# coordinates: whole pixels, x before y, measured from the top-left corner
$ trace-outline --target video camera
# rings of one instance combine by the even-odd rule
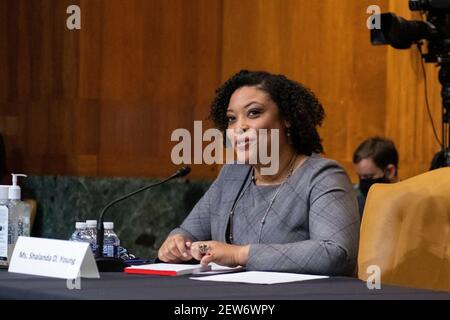
[[[432,62],[436,63],[440,66],[439,75],[439,80],[442,86],[441,94],[443,103],[442,136],[442,150],[437,154],[441,154],[441,158],[434,156],[442,161],[432,164],[432,169],[438,167],[450,166],[450,149],[449,145],[450,139],[450,55],[450,0],[409,0],[409,9],[412,11],[422,11],[425,17],[425,21],[415,20],[410,21],[389,12],[378,15],[374,15],[373,19],[379,19],[380,23],[380,28],[372,28],[370,32],[371,43],[374,45],[390,45],[394,48],[399,49],[409,49],[413,44],[417,44],[425,62]],[[421,45],[423,44],[422,40],[426,40],[427,44],[427,52],[422,54]],[[448,139],[446,132],[448,130]]]

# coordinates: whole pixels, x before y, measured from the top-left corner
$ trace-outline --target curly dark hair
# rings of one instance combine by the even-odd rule
[[[233,93],[238,89],[245,86],[255,87],[266,92],[279,108],[280,117],[288,122],[290,126],[287,130],[289,131],[292,143],[294,148],[299,154],[310,155],[314,152],[319,153],[324,152],[320,137],[317,130],[317,126],[321,126],[325,116],[324,109],[312,91],[300,83],[291,80],[282,75],[276,75],[262,71],[254,71],[242,70],[234,75],[216,90],[216,96],[212,103],[209,117],[218,129],[224,133],[228,126],[227,110],[230,99]]]

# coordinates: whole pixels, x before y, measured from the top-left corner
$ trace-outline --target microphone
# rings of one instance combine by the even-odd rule
[[[127,265],[123,260],[118,258],[104,257],[103,255],[104,227],[103,223],[106,212],[114,205],[130,197],[148,189],[158,186],[171,180],[176,178],[183,177],[189,174],[192,169],[188,166],[184,166],[178,170],[173,174],[167,178],[157,183],[152,184],[141,188],[125,195],[111,202],[104,207],[101,212],[98,220],[97,227],[97,247],[95,257],[98,268],[100,272],[122,272]]]

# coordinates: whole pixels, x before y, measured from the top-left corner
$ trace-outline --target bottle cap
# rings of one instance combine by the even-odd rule
[[[92,228],[93,227],[95,228],[97,225],[97,220],[86,220],[86,224],[88,228]]]
[[[21,190],[20,186],[17,185],[17,176],[26,177],[28,176],[24,174],[16,174],[12,173],[12,184],[9,188],[9,196],[8,194],[9,199],[16,200],[20,200],[21,198]]]
[[[76,226],[75,224],[76,229],[85,229],[86,227],[86,223],[84,222],[76,222]]]
[[[107,229],[111,230],[115,227],[114,226],[113,222],[104,222],[104,228]]]
[[[0,200],[8,200],[9,188],[11,186],[7,185],[0,185]]]

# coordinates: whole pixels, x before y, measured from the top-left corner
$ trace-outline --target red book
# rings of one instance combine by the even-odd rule
[[[200,264],[180,264],[158,263],[153,264],[149,264],[136,266],[132,266],[125,268],[124,272],[131,274],[145,274],[154,275],[177,276],[207,271],[211,270],[211,266],[204,266]]]

